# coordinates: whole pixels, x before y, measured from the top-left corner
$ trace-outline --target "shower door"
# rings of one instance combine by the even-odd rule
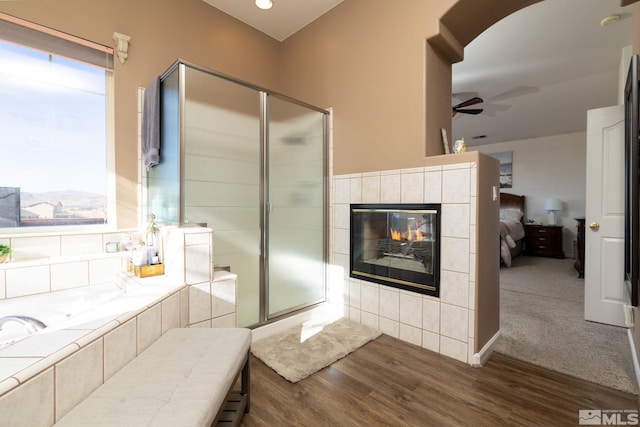
[[[268,98],[268,133],[266,170],[268,178],[266,190],[267,233],[266,260],[267,294],[267,319],[325,300],[325,199],[325,114],[318,111],[270,94]]]
[[[184,224],[202,224],[213,229],[213,261],[216,268],[228,268],[238,276],[237,303],[237,322],[241,327],[260,323],[260,221],[261,147],[260,92],[195,68],[185,67],[184,132],[183,156],[184,162]]]
[[[324,301],[325,295],[326,218],[325,169],[325,112],[191,65],[178,63],[163,76],[162,115],[162,158],[160,164],[149,171],[148,190],[150,208],[162,222],[205,225],[213,230],[213,262],[215,267],[228,269],[237,275],[237,326],[254,326],[280,315]]]

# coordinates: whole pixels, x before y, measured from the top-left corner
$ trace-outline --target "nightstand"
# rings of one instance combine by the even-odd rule
[[[564,226],[554,225],[525,224],[525,250],[528,255],[536,256],[560,258],[564,258],[562,233]]]

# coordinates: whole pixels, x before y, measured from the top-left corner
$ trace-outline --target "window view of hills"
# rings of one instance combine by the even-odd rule
[[[98,194],[80,191],[54,191],[37,193],[21,192],[19,187],[0,187],[0,227],[4,228],[11,227],[26,227],[30,226],[102,224],[106,223],[106,196]]]

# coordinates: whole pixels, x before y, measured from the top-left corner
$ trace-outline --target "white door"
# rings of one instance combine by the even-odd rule
[[[585,319],[592,321],[625,327],[623,305],[630,303],[624,287],[624,110],[622,105],[587,111],[586,190],[585,250]]]

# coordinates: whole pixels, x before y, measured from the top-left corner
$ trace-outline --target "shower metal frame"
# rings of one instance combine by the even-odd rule
[[[260,187],[259,201],[261,214],[259,219],[260,233],[260,251],[259,266],[260,270],[259,303],[259,318],[258,323],[248,327],[255,327],[272,322],[305,309],[309,309],[322,303],[326,302],[328,293],[328,278],[327,267],[329,259],[328,231],[329,227],[329,159],[329,118],[332,111],[323,109],[285,95],[201,66],[178,58],[160,77],[161,82],[178,68],[179,102],[179,121],[180,153],[178,197],[179,201],[178,210],[178,226],[185,226],[183,205],[185,204],[183,186],[185,179],[185,143],[186,131],[185,118],[183,113],[186,103],[186,67],[188,67],[254,90],[260,93]],[[322,221],[323,231],[323,298],[309,302],[269,315],[268,310],[269,299],[268,250],[268,237],[269,215],[271,208],[271,204],[268,199],[268,180],[269,172],[268,168],[269,126],[269,97],[278,98],[323,114],[323,216]]]

